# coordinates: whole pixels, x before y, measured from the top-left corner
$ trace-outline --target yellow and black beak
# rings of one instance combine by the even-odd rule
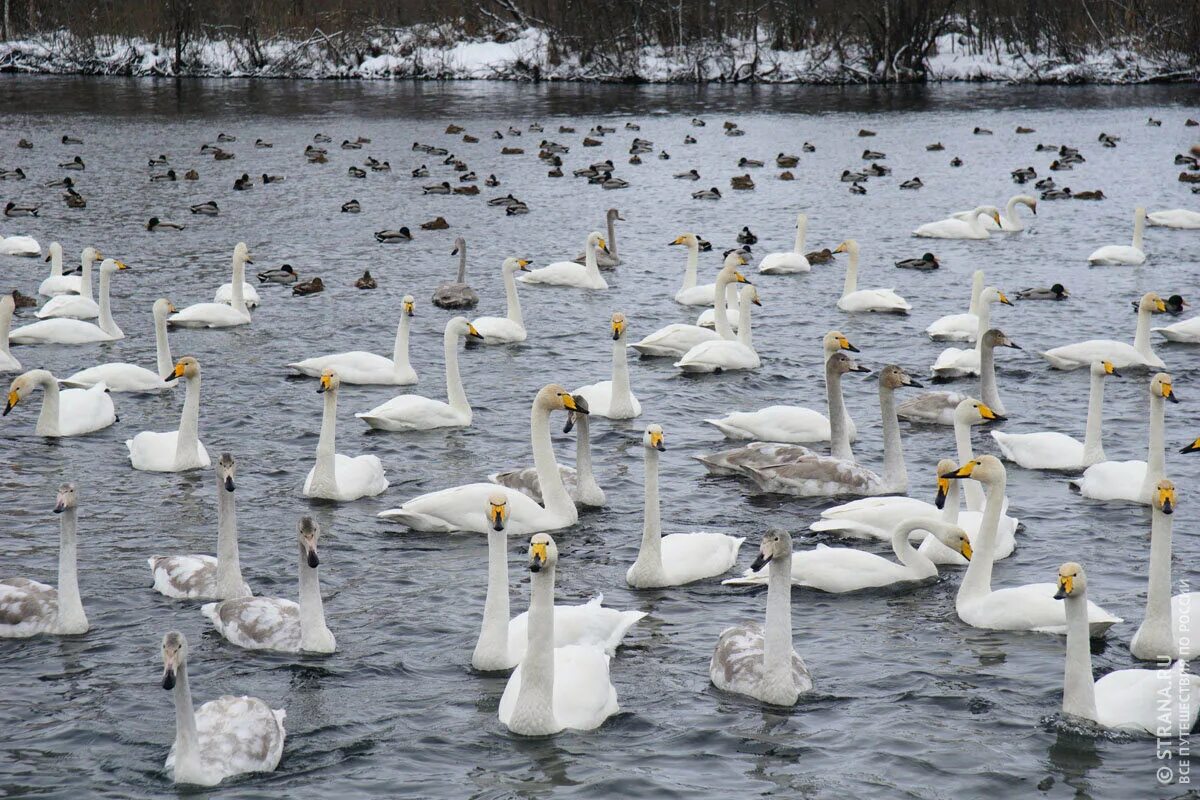
[[[843,336],[838,339],[838,344],[841,349],[856,353],[861,351],[856,347],[844,336]]]
[[[1013,306],[1013,304],[1007,297],[1003,292],[998,292],[999,302],[1004,305]]]
[[[545,543],[538,542],[530,545],[529,558],[529,570],[534,573],[539,572],[546,566],[548,560],[547,547]]]
[[[410,302],[405,302],[403,305],[403,313],[408,316],[411,317],[415,315],[415,307],[414,303]]]
[[[1060,575],[1058,579],[1058,588],[1053,598],[1063,600],[1073,592],[1074,576],[1066,575]]]
[[[626,328],[626,324],[624,320],[614,320],[611,325],[612,329],[612,340],[619,340]]]
[[[526,259],[518,259],[519,271],[530,271],[528,267],[531,261]]]
[[[1106,374],[1116,377],[1122,377],[1121,375],[1110,361],[1104,361],[1103,364]]]
[[[1164,301],[1160,298],[1155,300],[1155,310],[1160,313],[1166,312],[1166,306]]]
[[[601,250],[606,253],[610,252],[607,246],[606,242],[602,236],[598,240],[598,245]]]
[[[322,375],[319,380],[319,386],[316,393],[324,393],[332,390],[333,386],[331,376],[327,375]]]
[[[966,560],[971,561],[973,554],[973,549],[969,540],[964,537],[960,544],[959,552]]]
[[[668,246],[682,245],[686,244],[686,240],[684,236],[680,236],[668,244]]]
[[[985,404],[980,403],[979,410],[981,416],[984,420],[995,421],[1002,421],[1008,419],[1004,416],[998,414]]]
[[[1173,403],[1179,403],[1179,401],[1173,390],[1172,384],[1168,382],[1162,382],[1162,396],[1166,399]]]
[[[569,394],[565,393],[560,396],[566,410],[581,414],[588,414],[589,412],[586,408],[577,403],[574,397]]]
[[[481,340],[485,337],[477,331],[473,324],[468,323],[468,331],[467,333],[468,337]]]
[[[489,503],[488,521],[494,531],[500,532],[504,530],[507,514],[506,504],[502,503]]]
[[[7,416],[10,412],[20,401],[20,394],[15,390],[13,390],[8,393],[6,405],[2,416]]]
[[[1186,454],[1194,452],[1200,452],[1200,438],[1197,438],[1188,445],[1181,449],[1179,453]],[[12,403],[11,394],[10,395],[10,404]]]
[[[975,468],[980,463],[977,461],[969,461],[961,467],[951,472],[939,475],[939,478],[949,479],[966,479],[971,477]]]
[[[935,499],[935,504],[938,509],[943,509],[949,492],[950,485],[948,477],[939,476],[937,480],[937,491]]]
[[[752,304],[762,307],[762,303],[758,294],[756,290],[751,299]]]
[[[131,268],[128,265],[121,261],[116,261],[115,263],[118,270],[127,270]]]
[[[847,250],[845,242],[838,245],[833,251],[834,254],[844,253],[848,251]]]
[[[661,452],[666,450],[664,440],[664,434],[660,431],[652,431],[649,437],[651,447]]]
[[[992,214],[992,218],[997,226],[1002,226],[1001,218],[998,212]]]
[[[1163,514],[1172,514],[1176,505],[1176,497],[1173,489],[1158,489],[1157,494],[1158,505]]]

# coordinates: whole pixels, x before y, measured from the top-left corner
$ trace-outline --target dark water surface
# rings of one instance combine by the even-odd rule
[[[211,453],[234,452],[243,573],[258,592],[295,597],[295,520],[312,513],[326,530],[320,578],[339,652],[326,658],[249,654],[216,638],[195,607],[154,594],[145,560],[151,553],[214,552],[216,516],[212,475],[134,472],[121,442],[139,431],[176,428],[183,395],[115,396],[121,422],[92,436],[54,441],[34,436],[36,399],[0,422],[0,575],[54,580],[57,551],[54,487],[70,478],[80,487],[80,585],[93,630],[84,636],[0,642],[0,797],[314,796],[501,797],[1180,797],[1187,786],[1157,787],[1154,742],[1079,737],[1046,720],[1060,704],[1064,645],[1059,637],[972,630],[953,611],[958,571],[912,593],[841,597],[794,592],[795,642],[817,685],[793,710],[771,709],[714,691],[706,667],[720,630],[763,613],[765,595],[706,582],[685,588],[634,593],[623,581],[641,538],[641,430],[658,421],[668,432],[661,487],[667,532],[713,528],[750,537],[739,570],[768,523],[801,533],[829,502],[759,495],[733,481],[709,479],[690,456],[723,443],[702,417],[781,402],[824,408],[819,337],[835,326],[848,335],[872,368],[895,362],[923,375],[941,349],[921,332],[934,317],[965,310],[975,268],[1004,290],[1064,282],[1070,303],[1027,303],[993,312],[993,321],[1026,349],[998,356],[1009,431],[1058,430],[1083,436],[1088,374],[1049,372],[1035,351],[1096,336],[1132,340],[1136,318],[1128,303],[1148,290],[1193,296],[1199,249],[1195,233],[1149,229],[1145,267],[1089,269],[1085,256],[1098,245],[1129,242],[1133,207],[1197,207],[1171,158],[1196,138],[1182,121],[1195,113],[1194,88],[724,88],[123,80],[0,76],[0,167],[23,166],[30,180],[0,184],[5,199],[45,202],[41,218],[0,221],[0,232],[62,241],[70,264],[89,243],[133,266],[114,280],[114,312],[128,338],[101,346],[16,348],[26,368],[44,366],[60,376],[105,360],[154,364],[151,303],[164,295],[180,306],[212,299],[237,241],[247,241],[260,269],[287,262],[330,287],[308,299],[268,285],[251,327],[171,333],[172,350],[204,365],[201,436]],[[816,266],[810,275],[756,279],[764,304],[753,326],[761,371],[684,379],[665,359],[631,363],[632,383],[646,411],[637,421],[593,423],[595,459],[609,506],[560,533],[559,599],[576,603],[600,591],[609,605],[648,612],[611,664],[622,712],[597,731],[526,742],[509,734],[495,716],[505,677],[479,677],[469,667],[487,583],[484,537],[411,534],[374,516],[410,497],[529,462],[529,401],[546,382],[575,386],[609,377],[608,316],[624,311],[634,340],[669,322],[691,321],[697,311],[673,303],[685,255],[665,244],[689,229],[715,242],[700,264],[711,275],[742,224],[761,235],[756,254],[789,248],[796,211],[808,211],[811,249],[857,237],[863,253],[860,287],[893,286],[915,307],[907,319],[839,313],[843,265]],[[427,302],[435,286],[453,274],[452,240],[465,235],[481,314],[504,313],[499,261],[516,254],[543,264],[576,254],[612,204],[629,218],[617,232],[624,262],[605,292],[521,287],[529,341],[515,348],[473,348],[461,356],[474,427],[421,434],[368,433],[352,415],[395,395],[394,387],[343,387],[338,450],[379,455],[393,486],[382,496],[342,505],[309,502],[299,491],[314,456],[322,404],[312,382],[287,378],[287,361],[350,348],[389,354],[402,295],[418,297],[411,352],[423,395],[444,397],[440,335],[448,315]],[[996,565],[995,585],[1050,581],[1064,560],[1085,564],[1093,599],[1124,618],[1093,658],[1097,674],[1134,665],[1127,644],[1143,614],[1149,510],[1080,500],[1059,476],[1009,469],[1010,510],[1026,524],[1013,557]],[[160,636],[174,627],[188,634],[197,703],[223,693],[250,693],[288,711],[285,754],[277,772],[209,791],[175,790],[161,767],[175,732],[170,695],[160,689]],[[1015,194],[1010,169],[1050,164],[1036,142],[1078,145],[1089,161],[1057,179],[1076,190],[1103,188],[1107,202],[1043,202],[1028,232],[979,242],[929,242],[908,236],[918,224]],[[1158,344],[1183,404],[1167,409],[1168,472],[1179,485],[1175,577],[1195,578],[1198,461],[1175,452],[1195,436],[1197,354],[1190,347]],[[571,149],[566,170],[611,156],[632,188],[610,193],[569,178],[548,180],[531,132],[516,141],[528,154],[502,157],[490,131],[537,122]],[[1145,458],[1145,379],[1135,374],[1106,386],[1108,457]],[[755,170],[758,189],[707,204],[688,197],[699,186],[726,186],[739,158],[798,151],[812,141],[791,184]],[[455,178],[437,159],[410,151],[413,140],[443,145],[504,184],[477,197],[421,196],[419,185]],[[903,427],[913,496],[933,499],[933,465],[954,452],[951,429]],[[882,463],[875,382],[845,382],[863,462]],[[868,147],[886,152],[893,171],[856,198],[836,178]],[[75,176],[89,208],[69,211],[45,184],[77,152],[89,166]],[[439,216],[454,226],[401,245],[377,245],[371,232]],[[199,183],[148,183],[146,158],[162,153],[202,174]],[[46,270],[39,261],[2,258],[3,285],[34,293]],[[624,164],[635,134],[669,150],[672,160]],[[197,152],[221,130],[237,136],[235,161],[215,162]],[[521,540],[511,541],[514,613],[527,604]],[[300,153],[318,130],[333,136],[329,165],[307,165]],[[932,249],[944,262],[938,273],[910,273],[890,264]],[[534,213],[509,218],[483,200],[512,190]],[[241,172],[286,174],[286,183],[232,192]],[[345,170],[373,154],[395,170],[353,181]],[[619,128],[601,147],[582,149],[578,140],[598,120]],[[151,214],[188,223],[182,233],[145,232]],[[215,198],[221,217],[192,219],[186,207]],[[452,121],[483,139],[473,146],[441,132]],[[374,139],[363,151],[343,152],[336,143],[362,135]],[[352,287],[365,267],[380,281],[376,293]],[[693,166],[705,177],[697,186],[670,177]],[[723,119],[737,119],[747,136],[722,137]],[[1124,137],[1116,150],[1098,147],[1100,131]],[[915,174],[927,184],[915,194],[896,187]],[[362,215],[338,213],[351,196],[362,201]],[[574,440],[556,434],[559,457],[570,457]],[[994,451],[986,429],[974,430],[977,448]],[[419,163],[430,164],[430,180],[408,177]],[[85,139],[80,148],[59,145],[64,132]]]

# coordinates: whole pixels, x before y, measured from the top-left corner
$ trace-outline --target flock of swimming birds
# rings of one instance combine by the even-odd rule
[[[980,628],[1066,635],[1063,712],[1106,728],[1161,736],[1158,698],[1164,691],[1183,708],[1166,726],[1174,733],[1188,732],[1200,713],[1200,684],[1188,670],[1187,614],[1200,593],[1171,595],[1172,514],[1178,499],[1165,465],[1165,407],[1178,401],[1166,365],[1153,349],[1152,336],[1200,344],[1200,316],[1152,329],[1155,314],[1180,314],[1187,302],[1149,292],[1138,300],[1134,341],[1099,339],[1058,346],[1041,354],[1054,370],[1088,369],[1091,379],[1084,439],[1060,431],[992,432],[1001,457],[973,452],[969,428],[1005,416],[995,369],[996,349],[1018,346],[990,322],[992,306],[1015,304],[977,270],[967,310],[936,319],[925,331],[933,341],[952,343],[929,369],[933,379],[978,378],[979,392],[928,391],[897,401],[896,392],[924,388],[906,369],[888,364],[878,374],[884,442],[881,468],[862,462],[852,451],[857,429],[843,402],[842,376],[868,370],[853,358],[859,349],[840,331],[822,337],[827,409],[774,405],[705,420],[735,444],[698,457],[713,475],[732,476],[774,493],[848,500],[823,511],[811,530],[890,543],[897,560],[847,546],[794,551],[791,534],[775,528],[763,534],[750,568],[723,583],[767,586],[765,621],[728,627],[716,641],[708,672],[715,687],[774,705],[792,706],[815,682],[792,641],[791,586],[838,594],[892,586],[901,590],[937,579],[940,566],[966,566],[955,605],[962,622]],[[675,303],[706,308],[694,324],[670,324],[630,343],[624,314],[611,316],[612,378],[570,390],[553,383],[538,391],[529,410],[533,466],[412,498],[378,516],[414,531],[482,533],[488,538],[488,572],[481,627],[470,665],[482,672],[513,670],[499,703],[499,720],[516,734],[536,736],[597,728],[619,708],[608,664],[641,612],[554,602],[559,549],[551,534],[576,524],[580,507],[602,507],[606,496],[592,468],[589,435],[591,419],[633,420],[644,413],[631,385],[627,354],[670,359],[685,374],[760,369],[751,331],[759,291],[750,277],[757,237],[745,226],[711,282],[701,282],[699,254],[712,246],[692,232],[672,240],[688,254]],[[22,345],[21,360],[37,363],[38,345],[86,345],[125,337],[114,318],[110,288],[129,267],[87,246],[77,275],[64,268],[64,248],[56,241],[47,248],[51,271],[39,287],[38,321],[11,329],[19,293],[0,296],[0,372],[15,372],[2,414],[16,414],[42,391],[35,432],[44,437],[85,436],[117,422],[115,395],[185,390],[178,429],[140,432],[125,442],[132,469],[164,473],[212,468],[217,481],[217,554],[150,555],[153,589],[170,599],[205,602],[199,610],[218,633],[239,649],[321,654],[337,652],[336,638],[326,624],[318,576],[321,527],[307,515],[297,525],[298,600],[257,595],[241,574],[236,523],[236,460],[230,452],[211,459],[200,434],[201,362],[195,357],[172,358],[171,328],[222,329],[250,325],[261,296],[245,278],[251,255],[244,242],[233,247],[230,282],[216,288],[213,300],[178,309],[165,297],[152,304],[158,358],[152,367],[126,363],[92,364],[66,377],[23,367],[9,345]],[[1155,667],[1120,669],[1093,681],[1089,643],[1121,620],[1088,598],[1086,573],[1079,563],[1064,563],[1050,581],[993,587],[993,565],[1013,553],[1020,523],[1009,515],[1006,474],[1012,468],[1073,473],[1072,485],[1086,498],[1149,505],[1152,509],[1146,614],[1132,640],[1131,654]],[[605,290],[604,271],[618,267],[614,208],[607,213],[607,233],[588,232],[581,256],[534,268],[522,257],[502,261],[507,315],[450,318],[443,337],[447,399],[404,393],[354,416],[372,428],[397,432],[470,427],[473,416],[457,361],[460,343],[501,346],[527,340],[517,287]],[[177,732],[166,766],[177,783],[212,785],[237,774],[275,770],[284,749],[284,712],[255,697],[226,695],[194,708],[189,687],[186,638],[175,630],[162,637],[163,687],[174,692]],[[306,497],[346,503],[383,493],[390,485],[379,457],[337,452],[337,402],[342,384],[412,386],[419,380],[409,358],[409,336],[416,300],[403,296],[391,358],[364,350],[319,355],[286,366],[315,380],[324,411],[315,459],[301,486]],[[745,538],[704,532],[662,534],[658,463],[669,439],[662,426],[648,423],[642,435],[645,495],[642,545],[625,578],[634,589],[676,587],[718,578],[733,569]],[[61,520],[58,586],[18,577],[0,580],[0,638],[84,634],[90,629],[76,577],[78,489],[64,482],[52,508]],[[798,214],[793,249],[757,257],[758,276],[795,275],[844,253],[848,262],[837,308],[846,313],[906,314],[912,306],[892,289],[858,288],[859,245],[848,239],[832,250],[806,251],[807,215]],[[1146,382],[1148,431],[1146,461],[1108,461],[1102,443],[1104,383],[1125,375]],[[1020,193],[1003,207],[983,205],[916,228],[916,238],[980,240],[1026,229],[1018,207],[1037,213],[1039,199]],[[956,455],[929,467],[938,489],[935,503],[909,498],[900,421],[953,428]],[[1087,258],[1093,265],[1141,265],[1145,224],[1200,230],[1200,213],[1181,208],[1150,213],[1136,209],[1132,243],[1101,246]],[[528,611],[510,618],[507,536],[530,537],[525,566],[531,577]],[[458,277],[438,288],[433,304],[455,310],[474,308],[480,298],[466,281],[466,242],[457,240]],[[577,438],[575,468],[557,463],[550,421],[560,411]],[[609,160],[575,172],[606,189],[626,188]],[[41,245],[27,236],[0,238],[3,255],[41,256]],[[1065,301],[1070,292],[1059,284],[1018,291],[1018,301]],[[558,178],[570,146],[542,140],[539,151]],[[260,283],[297,284],[296,269],[286,265],[257,274]],[[223,160],[234,137],[223,134],[201,150]],[[900,268],[937,269],[936,255],[898,261]],[[327,136],[318,135],[304,157],[323,164]],[[491,203],[512,214],[529,210],[510,194]],[[375,233],[381,243],[412,238],[404,228]],[[655,145],[636,137],[630,150],[634,164]],[[37,206],[9,204],[6,217],[37,214]],[[617,131],[599,125],[588,132],[584,145]],[[1049,147],[1060,167],[1079,151]],[[198,215],[219,214],[213,201],[191,208]],[[447,149],[415,144],[413,150],[439,157]],[[1037,176],[1030,167],[1013,173],[1018,184]],[[800,157],[779,153],[778,167],[794,166]],[[427,194],[453,191],[447,182],[425,187]],[[694,194],[697,199],[720,199],[717,187]],[[155,217],[153,231],[182,228]],[[59,166],[82,173],[79,156]],[[390,163],[368,160],[371,170],[390,170]],[[342,149],[360,149],[365,140],[346,140]],[[885,154],[867,151],[863,156],[877,165]],[[377,288],[369,272],[355,285]],[[174,169],[150,179],[177,180]],[[98,261],[98,301],[91,289]],[[697,181],[695,169],[674,177]],[[1181,451],[1200,452],[1200,438]],[[740,169],[763,165],[743,157]]]

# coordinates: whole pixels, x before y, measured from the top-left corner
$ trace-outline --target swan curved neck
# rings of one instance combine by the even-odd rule
[[[550,412],[535,402],[531,412],[531,441],[535,466],[546,510],[558,517],[562,517],[575,521],[578,517],[576,507],[565,487],[553,450],[549,425]]]
[[[687,246],[688,252],[686,269],[683,283],[681,290],[690,289],[696,287],[698,280],[698,257],[699,249],[698,244],[693,244],[689,243]]]
[[[326,625],[319,583],[318,570],[307,563],[307,554],[303,546],[299,546],[299,618],[302,650],[319,650],[328,649],[327,640],[332,638]]]
[[[174,768],[176,776],[187,775],[199,771],[199,762],[200,758],[198,736],[195,715],[188,677],[187,662],[183,661],[175,669],[175,684],[173,695],[176,713],[175,759]]]
[[[457,276],[457,283],[462,284],[466,282],[466,272],[467,258],[465,241],[459,245],[459,262]]]
[[[155,330],[156,348],[156,361],[157,373],[160,378],[171,373],[173,362],[170,349],[167,328],[167,313],[165,309],[160,310],[156,308],[153,313]]]
[[[845,408],[841,385],[841,378],[840,374],[830,369],[827,361],[826,370],[826,385],[831,437],[831,453],[834,458],[853,461],[853,453],[851,449],[849,433]]]
[[[242,596],[244,583],[240,569],[240,559],[237,534],[236,509],[235,493],[227,490],[219,471],[215,471],[217,475],[218,528],[216,586],[217,594],[221,599],[232,599]]]
[[[503,271],[507,305],[507,319],[523,327],[523,318],[514,272],[510,268]]]
[[[312,489],[314,494],[337,494],[337,485],[335,463],[337,396],[336,388],[324,392],[322,423],[316,454],[316,461],[313,474]]]
[[[54,377],[50,372],[43,370],[36,370],[31,377],[43,388],[43,398],[42,405],[35,431],[38,435],[47,436],[60,436],[60,392],[58,384]]]
[[[88,624],[82,603],[78,584],[77,567],[77,508],[71,505],[62,512],[60,523],[60,546],[58,576],[58,630],[63,633],[81,633],[87,630]]]
[[[1063,713],[1095,721],[1097,717],[1095,697],[1095,686],[1092,674],[1087,602],[1085,593],[1064,598],[1067,627],[1066,655],[1064,672]]]
[[[496,670],[507,669],[511,664],[508,651],[508,630],[510,613],[509,580],[506,533],[502,531],[488,530],[488,580],[481,629],[472,658],[472,665],[479,670]]]
[[[845,297],[857,290],[857,286],[859,263],[859,249],[856,247],[849,249],[849,260],[845,276],[842,297]]]
[[[908,487],[908,477],[902,447],[900,428],[896,412],[894,390],[881,382],[879,389],[879,399],[881,411],[884,443],[884,465],[883,478],[890,491],[906,494]]]
[[[792,685],[791,661],[793,650],[791,608],[791,557],[783,559],[772,559],[769,565],[768,586],[764,635],[763,675],[765,681],[775,685]]]
[[[398,324],[395,338],[393,355],[394,373],[397,377],[411,369],[409,358],[409,332],[412,318],[406,313],[402,311],[400,320]]]
[[[110,294],[112,271],[101,269],[100,281],[99,319],[98,324],[102,331],[114,338],[123,338],[123,333],[111,315]]]
[[[553,607],[555,566],[549,565],[539,572],[532,574],[530,603],[527,621],[528,636],[526,654],[521,666],[521,682],[510,725],[515,732],[525,734],[541,734],[558,731],[553,706],[553,694],[555,679],[554,646],[554,611]]]
[[[932,572],[936,574],[936,567],[926,555],[913,548],[910,537],[913,532],[919,530],[924,530],[921,520],[910,520],[897,526],[893,532],[891,542],[893,551],[900,563],[912,569],[927,573],[932,566]]]
[[[1092,373],[1091,378],[1084,444],[1083,461],[1081,466],[1086,467],[1105,460],[1105,455],[1102,442],[1104,378],[1102,374]]]
[[[1004,214],[1004,220],[1015,228],[1019,223],[1017,216],[1016,209],[1017,205],[1022,202],[1022,197],[1018,195],[1010,198],[1005,207]]]
[[[451,330],[447,330],[444,335],[445,376],[449,405],[457,412],[471,416],[471,410],[460,375],[457,346],[459,335]]]
[[[615,217],[611,214],[606,217],[607,227],[607,244],[609,249],[610,255],[615,258],[618,256],[617,241],[615,230]]]
[[[198,445],[199,447],[198,426],[201,383],[201,378],[199,374],[186,380],[186,395],[178,433],[175,461],[176,464],[196,464],[199,460]]]
[[[956,419],[954,427],[957,456],[959,464],[965,464],[974,458],[970,434],[970,426]],[[976,481],[967,480],[961,488],[966,502],[967,511],[980,511],[984,509],[984,491]]]
[[[991,583],[995,552],[995,546],[998,527],[1005,495],[1006,480],[998,480],[988,485],[987,500],[972,557],[969,563],[958,593],[956,604],[980,599],[991,593]]]

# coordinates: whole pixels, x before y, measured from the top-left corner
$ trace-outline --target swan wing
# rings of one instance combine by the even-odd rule
[[[103,382],[110,392],[138,392],[159,391],[174,387],[178,381],[165,381],[154,371],[133,364],[113,362],[99,365],[79,371],[59,382],[64,386],[86,388]]]
[[[217,558],[206,555],[183,555],[165,556],[157,555],[149,558],[148,562],[154,578],[153,590],[168,597],[179,599],[203,599],[216,597],[216,578]]]
[[[77,295],[61,294],[51,299],[38,310],[35,315],[38,319],[59,318],[70,318],[86,320],[97,318],[99,314],[99,306],[94,300]]]
[[[1127,461],[1105,461],[1089,466],[1081,477],[1071,482],[1072,486],[1080,491],[1083,496],[1091,499],[1105,501],[1119,500],[1142,503],[1149,501],[1143,497],[1141,490],[1145,478],[1147,466],[1145,461],[1131,460]]]
[[[899,404],[897,408],[898,417],[914,422],[952,426],[954,422],[954,412],[959,402],[967,397],[960,392],[936,391],[922,393]]]
[[[747,473],[763,491],[802,496],[876,495],[885,493],[887,489],[883,481],[877,474],[855,462],[822,455],[813,454],[785,463],[746,467]]]
[[[203,605],[201,609],[202,614],[211,621],[215,629],[225,638],[233,644],[246,649],[291,652],[299,652],[301,641],[299,607],[297,603],[286,599],[269,597],[245,597]]]
[[[974,341],[978,330],[978,315],[971,313],[962,313],[943,316],[929,325],[925,330],[926,334],[935,341]]]
[[[9,336],[10,342],[17,344],[37,344],[46,343],[69,344],[82,344],[114,340],[122,337],[114,337],[103,331],[98,325],[80,320],[65,318],[55,318],[40,321],[23,326],[11,331]]]
[[[715,283],[701,285],[679,290],[675,296],[675,301],[683,305],[700,305],[711,306],[715,301]]]
[[[274,771],[280,760],[286,735],[283,723],[286,714],[282,709],[272,710],[262,699],[246,696],[237,697],[225,695],[206,703],[196,710],[196,723],[202,768],[213,785],[230,776],[249,773]],[[174,746],[167,762],[168,769],[173,765]]]
[[[461,531],[487,533],[491,528],[485,512],[487,499],[496,491],[496,483],[474,483],[441,490],[416,497],[397,508],[379,512],[379,517],[396,521],[415,530],[433,532],[452,532]],[[570,524],[575,520],[560,520],[525,495],[509,493],[508,500],[510,515],[506,530],[509,535],[529,535],[536,532],[554,530]]]
[[[672,534],[662,537],[661,544],[662,560],[664,571],[671,585],[681,585],[721,575],[733,567],[736,562],[739,550],[746,539],[713,532],[691,532]]]
[[[811,272],[811,266],[808,260],[803,254],[794,252],[779,252],[766,255],[759,263],[759,272],[765,274],[793,274]]]
[[[107,393],[105,384],[101,382],[87,389],[65,389],[60,391],[60,433],[64,436],[81,435],[108,427],[116,421],[116,412],[111,396]]]
[[[251,322],[250,316],[235,310],[230,306],[219,303],[200,303],[186,307],[168,318],[168,324],[180,327],[203,328],[214,328],[231,327],[245,325]]]
[[[260,305],[260,298],[255,287],[248,283],[243,283],[243,299],[246,306],[254,309]],[[213,303],[232,305],[232,282],[223,284],[219,287],[215,294]]]
[[[607,288],[607,284],[601,275],[599,282],[589,277],[587,268],[583,265],[568,261],[552,263],[544,267],[525,272],[518,276],[517,280],[524,283],[585,288]]]
[[[716,426],[729,439],[745,439],[791,443],[805,443],[830,441],[830,424],[826,416],[811,409],[794,406],[774,405],[752,412],[734,412],[721,419],[704,419],[706,423]]]
[[[674,323],[657,330],[631,346],[641,354],[652,356],[682,356],[702,342],[719,340],[719,336],[715,331],[696,325]]]
[[[1144,734],[1163,736],[1162,728],[1166,728],[1170,737],[1186,736],[1194,725],[1200,712],[1200,678],[1186,671],[1186,663],[1181,660],[1175,662],[1168,670],[1146,669],[1117,670],[1109,673],[1095,682],[1095,697],[1098,722],[1106,727]],[[1166,708],[1168,719],[1162,717]]]
[[[836,304],[839,309],[849,312],[873,312],[906,313],[911,309],[911,305],[903,298],[890,289],[864,289],[842,296]]]
[[[0,580],[0,638],[25,638],[51,629],[57,619],[58,613],[57,590],[53,587],[39,582],[21,578]]]
[[[839,533],[845,535],[890,540],[893,528],[898,520],[917,518],[942,519],[942,511],[933,504],[903,496],[864,497],[821,512],[821,519],[808,526],[811,531]]]
[[[675,365],[687,372],[709,372],[720,370],[758,369],[761,362],[755,350],[739,342],[720,339],[700,343],[687,352]]]
[[[516,342],[526,341],[527,333],[524,326],[505,317],[479,317],[471,323],[483,338],[485,344]]]
[[[396,431],[401,430],[426,430],[445,427],[462,427],[470,424],[469,414],[464,416],[447,403],[417,395],[400,395],[368,411],[355,414],[357,418],[361,419],[373,428]]]
[[[1016,463],[1025,469],[1043,469],[1066,470],[1081,469],[1083,462],[1084,444],[1072,437],[1058,432],[1045,432],[1022,434],[1010,434],[992,430],[991,434],[1005,459]]]
[[[1056,583],[1035,583],[995,590],[980,598],[960,604],[959,615],[966,622],[975,627],[1003,630],[1018,630],[1062,634],[1066,632],[1065,605],[1054,597],[1058,589]],[[1102,636],[1110,626],[1121,621],[1089,600],[1088,605],[1089,626],[1093,637]]]

